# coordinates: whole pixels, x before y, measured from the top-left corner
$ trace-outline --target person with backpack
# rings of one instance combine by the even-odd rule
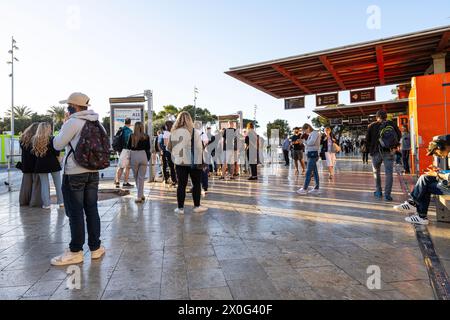
[[[101,225],[98,208],[99,170],[106,169],[109,165],[110,139],[99,121],[99,115],[92,110],[88,110],[90,98],[82,93],[74,93],[67,99],[59,103],[68,105],[68,112],[66,120],[59,133],[53,140],[53,147],[57,150],[65,150],[62,190],[66,214],[70,220],[71,240],[69,248],[65,253],[52,259],[51,264],[57,266],[62,266],[78,264],[84,261],[83,247],[85,243],[85,217],[88,231],[88,243],[91,254],[91,259],[99,259],[103,257],[106,251],[100,241]]]
[[[123,173],[124,175],[124,179],[123,188],[131,188],[134,186],[129,183],[130,169],[130,151],[127,147],[128,142],[133,131],[132,132],[131,126],[132,122],[130,118],[127,118],[123,127],[119,129],[115,136],[113,140],[113,149],[120,154],[119,160],[118,167],[116,172],[115,181],[116,188],[120,189],[120,181]]]
[[[61,189],[61,166],[58,158],[60,155],[60,151],[54,149],[53,144],[52,129],[50,123],[40,123],[36,133],[32,140],[32,152],[36,158],[34,172],[39,175],[41,186],[41,196],[43,205],[42,208],[47,210],[51,210],[51,207],[49,174],[51,174],[55,187],[57,198],[57,203],[60,208],[64,207],[63,197]]]
[[[164,181],[167,186],[169,183],[169,172],[170,174],[171,182],[171,186],[174,187],[177,185],[178,181],[174,163],[172,157],[172,155],[168,148],[168,145],[170,141],[172,128],[173,126],[173,121],[168,121],[164,124],[161,143],[161,148],[163,151],[163,169]]]
[[[387,119],[387,112],[383,110],[379,110],[376,115],[377,121],[369,125],[366,137],[367,145],[368,150],[372,158],[373,170],[376,182],[376,190],[373,195],[380,200],[383,196],[383,193],[381,177],[381,166],[384,162],[386,176],[385,187],[385,201],[393,201],[392,195],[393,179],[395,156],[395,150],[399,147],[400,143],[401,133],[396,123]]]
[[[137,122],[135,125],[135,131],[131,135],[127,144],[127,149],[130,150],[130,162],[133,172],[137,186],[138,192],[137,198],[135,202],[139,204],[145,202],[144,190],[145,178],[149,160],[150,162],[150,148],[151,150],[150,140],[149,136],[145,133],[145,129],[142,122]]]

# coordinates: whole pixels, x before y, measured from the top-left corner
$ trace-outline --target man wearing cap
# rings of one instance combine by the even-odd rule
[[[61,255],[52,259],[51,264],[57,266],[62,266],[82,263],[84,259],[83,248],[85,241],[85,215],[88,233],[88,243],[91,253],[91,259],[100,259],[105,253],[105,248],[101,246],[100,235],[101,228],[97,204],[98,199],[99,171],[92,171],[78,165],[71,150],[75,150],[79,142],[82,130],[87,121],[98,121],[99,115],[92,110],[88,110],[90,100],[88,96],[82,93],[74,93],[67,99],[59,103],[68,105],[68,112],[66,115],[66,120],[57,137],[55,137],[53,142],[55,150],[63,150],[65,147],[64,172],[62,190],[64,198],[65,210],[70,222],[71,236],[71,242],[68,250]]]
[[[410,199],[403,204],[394,207],[394,211],[410,214],[411,216],[404,219],[411,224],[424,225],[429,225],[428,215],[428,211],[432,195],[450,195],[450,189],[449,185],[450,171],[444,171],[434,166],[430,166],[425,173],[425,174],[420,177],[413,191],[410,195]],[[444,159],[449,157],[450,149],[450,136],[441,137],[430,143],[427,155],[439,157]]]
[[[392,191],[394,178],[393,179],[395,156],[393,150],[401,144],[399,144],[391,149],[382,147],[380,143],[380,133],[383,128],[390,127],[394,129],[393,135],[397,134],[397,141],[400,141],[401,133],[396,123],[392,121],[387,120],[387,113],[383,110],[379,110],[376,115],[377,121],[369,125],[366,137],[367,145],[368,150],[372,158],[374,176],[376,181],[376,190],[374,194],[375,197],[381,199],[383,196],[381,176],[381,167],[384,162],[385,169],[385,201],[394,201],[391,195]]]

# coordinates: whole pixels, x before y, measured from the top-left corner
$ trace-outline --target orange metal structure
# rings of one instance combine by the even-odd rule
[[[410,94],[409,112],[410,118],[410,124],[412,136],[412,140],[415,144],[412,151],[413,155],[413,166],[415,173],[420,173],[433,163],[433,158],[426,156],[428,144],[432,141],[434,136],[449,134],[450,124],[450,86],[448,86],[450,82],[450,73],[416,77],[412,79],[412,88]]]

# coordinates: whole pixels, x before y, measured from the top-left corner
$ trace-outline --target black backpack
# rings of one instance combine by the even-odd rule
[[[121,153],[124,148],[124,143],[123,128],[120,128],[116,134],[113,139],[112,146],[113,150],[117,152]]]
[[[381,124],[379,132],[379,143],[382,148],[392,150],[390,149],[396,148],[399,144],[399,138],[394,126],[391,122],[386,121]]]

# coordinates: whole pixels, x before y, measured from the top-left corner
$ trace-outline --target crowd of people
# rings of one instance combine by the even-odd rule
[[[68,105],[68,112],[63,126],[56,136],[52,136],[52,126],[48,123],[33,124],[21,136],[22,161],[17,166],[24,173],[20,194],[20,206],[39,206],[46,210],[51,209],[50,188],[50,175],[53,180],[56,191],[57,205],[64,209],[70,222],[71,242],[67,251],[51,260],[52,264],[58,266],[77,264],[84,261],[83,247],[85,243],[85,223],[87,227],[88,241],[92,259],[100,259],[106,252],[100,241],[100,219],[98,211],[99,172],[110,165],[110,142],[106,132],[98,120],[100,116],[90,109],[89,97],[81,93],[74,93],[66,100],[60,102]],[[167,121],[152,142],[142,122],[133,123],[127,118],[124,125],[115,135],[112,146],[120,155],[114,183],[118,189],[123,175],[124,181],[121,187],[132,188],[129,182],[130,170],[134,175],[137,191],[136,204],[145,203],[144,185],[150,159],[160,163],[160,174],[165,184],[176,188],[177,207],[173,211],[182,216],[185,212],[186,193],[192,193],[195,213],[203,213],[209,210],[200,203],[208,190],[210,174],[216,174],[220,180],[234,180],[240,173],[242,169],[250,173],[249,181],[258,180],[258,167],[262,159],[261,139],[256,132],[253,123],[249,123],[243,137],[238,134],[233,122],[214,135],[209,127],[204,131],[201,123],[195,123],[188,112],[181,112],[175,122]],[[302,196],[321,194],[318,162],[321,158],[326,164],[329,180],[335,180],[336,155],[342,151],[339,141],[334,135],[332,128],[326,127],[323,133],[314,129],[309,123],[294,129],[292,136],[286,136],[282,145],[286,166],[290,166],[292,157],[295,175],[300,176],[300,168],[304,177],[304,183],[298,194]],[[392,194],[394,166],[398,152],[405,163],[409,158],[411,144],[407,128],[400,130],[394,122],[388,120],[386,112],[380,110],[377,114],[377,121],[369,126],[366,137],[361,145],[364,154],[371,154],[376,187],[374,194],[376,198],[393,201]],[[432,166],[419,180],[408,201],[393,209],[413,215],[405,220],[414,224],[428,224],[427,214],[432,194],[441,195],[450,193],[448,185],[449,173]],[[448,157],[450,144],[448,140],[430,143],[429,155]],[[381,177],[381,167],[384,162],[386,181],[383,193]],[[63,161],[59,156],[63,150],[65,154]],[[310,187],[313,178],[316,186]]]

